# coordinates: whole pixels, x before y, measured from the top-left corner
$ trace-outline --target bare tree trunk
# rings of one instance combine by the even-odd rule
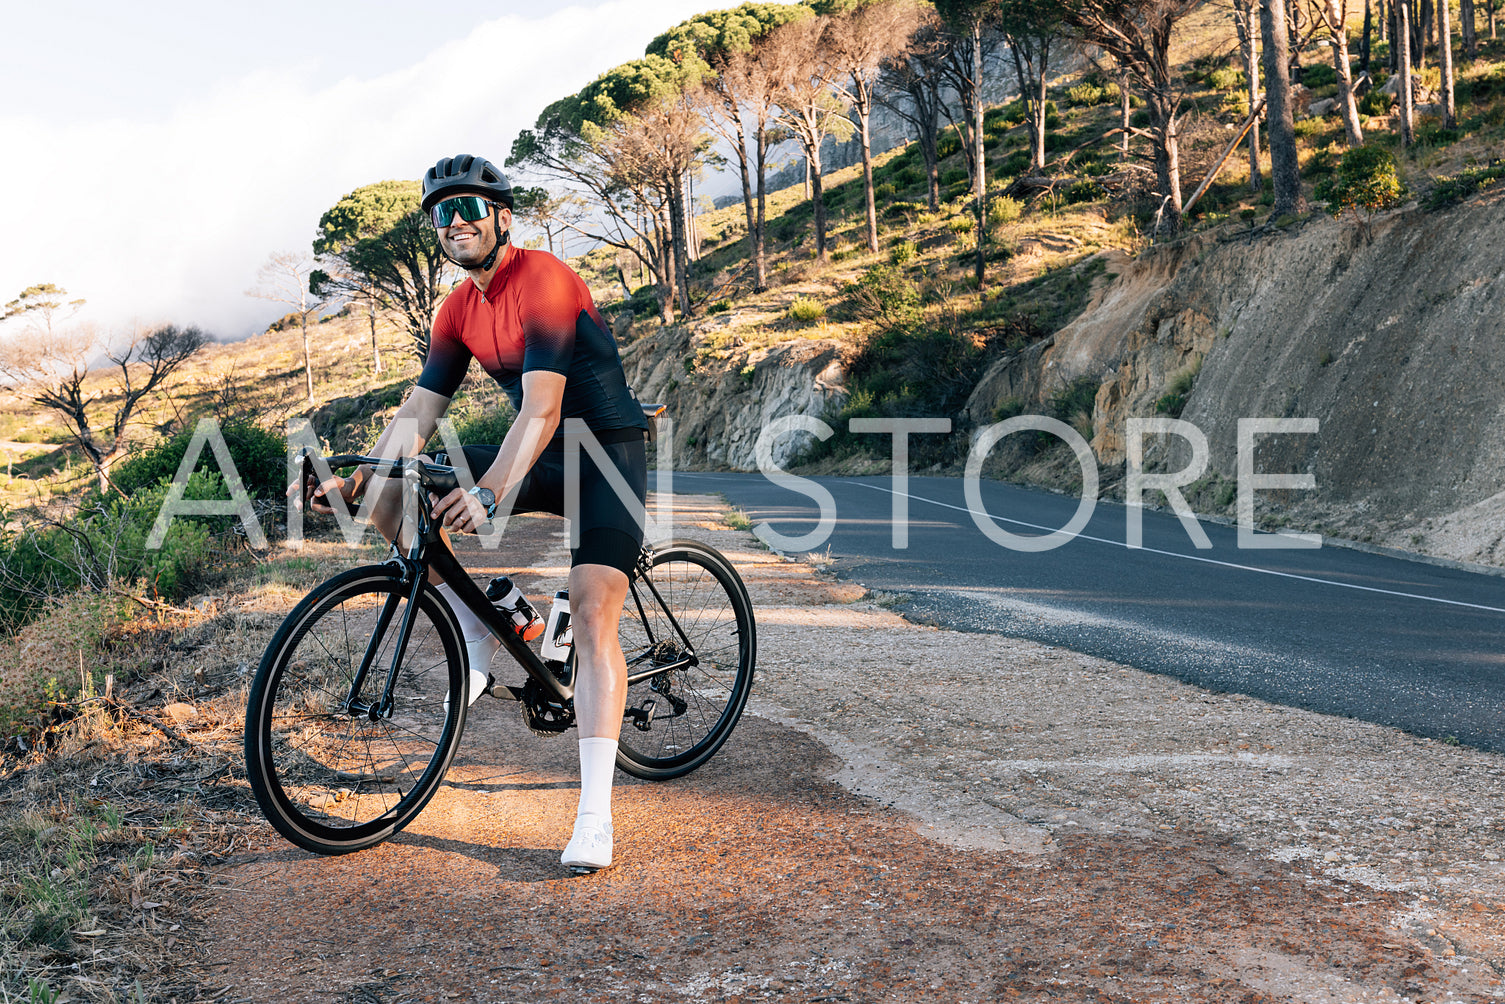
[[[1460,8],[1461,34],[1466,58],[1472,61],[1477,57],[1477,40],[1475,6],[1474,0],[1460,0]]]
[[[1371,0],[1365,0],[1364,22],[1361,42],[1360,55],[1361,70],[1366,73],[1370,70],[1371,50],[1371,43],[1373,28],[1373,5]]]
[[[937,211],[939,207],[938,153],[937,149],[940,107],[939,85],[932,79],[919,85],[928,89],[926,110],[920,117],[918,140],[924,160],[927,183],[927,204],[930,211]]]
[[[859,128],[864,185],[869,251],[878,252],[878,238],[873,176],[870,125],[872,97],[870,86],[858,75],[853,75],[854,92],[858,99],[853,103],[859,119]]]
[[[1155,145],[1155,166],[1161,203],[1157,211],[1158,223],[1154,231],[1157,239],[1174,236],[1179,231],[1183,203],[1180,185],[1178,139],[1174,100],[1171,96],[1162,92],[1151,91],[1147,96],[1151,119],[1151,127],[1161,138]]]
[[[1410,48],[1412,37],[1409,21],[1409,0],[1393,0],[1397,18],[1396,35],[1399,50],[1398,59],[1400,79],[1399,91],[1401,124],[1401,137],[1403,145],[1408,147],[1414,142],[1413,127],[1413,80]]]
[[[758,237],[756,213],[750,176],[745,152],[746,148],[746,137],[740,114],[733,117],[736,123],[737,141],[744,153],[737,158],[746,218],[748,246],[747,252],[748,262],[756,262],[758,255]]]
[[[374,374],[379,375],[383,373],[383,368],[377,340],[376,323],[377,316],[375,295],[368,296],[368,316],[373,354]]]
[[[812,151],[807,148],[807,174],[811,187],[811,197],[816,240],[816,256],[823,264],[828,260],[826,235],[827,223],[823,194],[822,173],[820,155],[820,144],[818,140]]]
[[[1378,30],[1379,41],[1384,42],[1388,40],[1390,19],[1393,15],[1393,9],[1387,7],[1387,0],[1376,0],[1377,6]]]
[[[682,317],[686,318],[690,316],[688,237],[686,225],[686,204],[684,179],[676,175],[669,180],[670,199],[671,233],[680,310]]]
[[[1258,107],[1259,95],[1258,30],[1253,0],[1235,0],[1235,23],[1240,45],[1240,52],[1247,79],[1249,105],[1251,109]],[[1259,192],[1263,186],[1260,158],[1260,134],[1259,121],[1257,116],[1248,134],[1249,184],[1251,192]]]
[[[1425,39],[1424,28],[1420,20],[1416,15],[1415,0],[1405,0],[1405,5],[1409,8],[1407,12],[1409,28],[1409,38],[1408,49],[1413,69],[1418,72],[1425,68]]]
[[[308,310],[300,311],[300,316],[303,352],[305,367],[307,398],[310,405],[314,404],[314,389],[310,355],[310,348],[307,327],[307,318]]]
[[[1456,128],[1457,122],[1454,88],[1454,70],[1451,40],[1450,7],[1448,0],[1438,0],[1438,6],[1441,76],[1444,110],[1444,126],[1449,129]]]
[[[812,193],[811,164],[808,154],[805,159],[804,192],[805,199],[808,200],[813,197]]]
[[[1350,148],[1361,146],[1364,142],[1354,98],[1346,28],[1346,0],[1327,0],[1326,15],[1334,37],[1333,58],[1339,89],[1338,99],[1341,116],[1344,122],[1347,144]]]
[[[985,252],[986,234],[984,224],[984,205],[986,193],[986,173],[983,124],[984,120],[981,90],[983,80],[981,26],[981,19],[974,19],[972,24],[974,113],[973,122],[976,167],[974,178],[976,251],[975,272],[979,294],[985,289]]]
[[[1127,73],[1119,72],[1118,81],[1120,92],[1120,158],[1122,162],[1128,162],[1130,154],[1130,132],[1132,112],[1131,97],[1128,85],[1128,77]]]
[[[1267,101],[1267,115],[1272,177],[1274,185],[1274,204],[1271,215],[1275,218],[1304,211],[1294,130],[1293,106],[1288,67],[1289,63],[1286,0],[1260,0],[1260,16]]]
[[[662,324],[672,325],[675,319],[674,300],[676,295],[675,256],[671,234],[671,224],[664,218],[665,214],[664,208],[655,212],[655,231],[659,247],[659,258],[662,277],[659,292]],[[669,208],[668,212],[671,217],[673,212]]]
[[[765,224],[766,204],[765,193],[767,136],[766,125],[760,120],[757,130],[756,140],[757,148],[757,223],[754,247],[755,261],[755,291],[764,291],[767,287],[766,260],[766,228]]]

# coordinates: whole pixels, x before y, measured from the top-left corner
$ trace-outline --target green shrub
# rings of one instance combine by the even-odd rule
[[[947,187],[967,181],[969,176],[967,171],[963,168],[952,168],[945,171],[941,172],[939,180],[942,187]]]
[[[1085,83],[1068,88],[1067,99],[1069,104],[1079,107],[1090,107],[1102,103],[1104,99],[1103,88],[1095,85]]]
[[[13,527],[0,536],[0,567],[4,570],[0,601],[0,630],[14,631],[34,617],[52,595],[134,586],[162,599],[173,600],[188,594],[207,564],[214,532],[228,529],[233,517],[174,516],[158,549],[147,546],[156,518],[172,486],[170,475],[151,486],[135,490],[131,495],[95,495],[82,501],[74,514],[59,521]],[[184,487],[184,500],[223,500],[230,497],[220,474],[200,470],[192,473]]]
[[[937,154],[939,159],[944,159],[960,152],[961,142],[954,130],[948,130],[937,139]]]
[[[1247,79],[1243,71],[1232,67],[1220,67],[1213,70],[1206,76],[1206,84],[1212,89],[1227,92],[1233,92],[1247,88]]]
[[[633,291],[632,297],[625,303],[635,316],[660,313],[660,308],[657,289],[657,285],[649,284],[640,287]]]
[[[487,407],[477,404],[450,414],[457,436],[463,444],[501,444],[511,426],[515,414],[509,401],[497,406]],[[432,449],[444,449],[439,445],[435,444]]]
[[[1358,104],[1358,111],[1362,114],[1368,116],[1378,116],[1388,114],[1392,100],[1391,96],[1382,92],[1377,87],[1367,92],[1360,100]]]
[[[1011,154],[1000,163],[997,168],[997,176],[1005,178],[1010,177],[1016,177],[1024,173],[1030,164],[1030,157],[1027,150],[1019,150]]]
[[[987,220],[990,225],[997,226],[1015,222],[1022,216],[1023,206],[1019,201],[1007,196],[997,196],[988,201]]]
[[[926,176],[923,169],[910,167],[903,170],[893,175],[893,184],[900,189],[912,187],[924,182]]]
[[[788,311],[788,316],[793,320],[802,324],[810,324],[823,319],[826,315],[825,305],[820,301],[805,297],[798,297],[791,302]]]
[[[1306,87],[1314,90],[1330,86],[1335,86],[1337,82],[1336,69],[1331,65],[1324,62],[1303,68],[1301,82]]]
[[[1155,406],[1155,412],[1173,417],[1180,417],[1201,367],[1201,360],[1176,374],[1167,387],[1167,392],[1158,399]]]
[[[885,183],[874,186],[874,197],[875,201],[885,201],[893,198],[896,194],[896,188],[894,184],[890,183]]]
[[[1064,191],[1064,199],[1067,204],[1073,204],[1091,202],[1105,198],[1107,193],[1100,184],[1092,180],[1082,180],[1071,185]]]
[[[730,311],[732,307],[730,299],[721,299],[710,304],[707,309],[707,314],[715,314]]]
[[[1435,185],[1426,202],[1427,209],[1439,209],[1460,202],[1505,177],[1505,164],[1466,169],[1455,176],[1441,176],[1435,179]]]
[[[283,437],[245,420],[231,419],[221,424],[221,431],[238,474],[251,497],[262,499],[282,499],[286,488],[287,443]],[[183,460],[193,436],[193,429],[188,429],[156,444],[133,452],[111,470],[111,481],[127,497],[174,476]],[[212,449],[206,443],[194,470],[201,471],[218,470]]]
[[[1351,150],[1344,154],[1332,175],[1319,182],[1315,191],[1316,197],[1328,202],[1328,212],[1335,217],[1347,209],[1372,213],[1400,204],[1408,191],[1400,179],[1395,159],[1389,151],[1379,147],[1366,145]]]
[[[976,228],[976,220],[969,212],[953,217],[947,224],[949,230],[958,234],[970,233]]]
[[[890,249],[890,260],[893,265],[902,265],[914,259],[918,253],[917,245],[913,241],[905,240],[897,243]]]
[[[846,292],[854,310],[862,316],[880,318],[890,324],[902,324],[914,318],[920,306],[920,291],[896,266],[876,265],[865,270],[857,281],[849,285]]]

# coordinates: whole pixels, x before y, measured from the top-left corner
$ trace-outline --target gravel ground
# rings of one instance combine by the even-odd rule
[[[1505,1001],[1505,758],[1360,723],[1218,694],[1068,651],[993,635],[947,631],[905,622],[887,598],[758,548],[749,534],[727,528],[716,499],[680,497],[675,529],[721,547],[739,566],[758,607],[759,673],[748,715],[717,759],[688,778],[655,786],[618,777],[618,866],[589,878],[569,879],[557,861],[574,813],[574,737],[540,741],[525,731],[511,705],[478,706],[448,785],[405,835],[366,853],[328,860],[291,849],[266,828],[249,852],[218,872],[197,933],[205,989],[227,1000],[996,1001]],[[515,543],[538,559],[519,578],[535,596],[550,592],[563,573],[564,556],[547,521],[517,520]]]

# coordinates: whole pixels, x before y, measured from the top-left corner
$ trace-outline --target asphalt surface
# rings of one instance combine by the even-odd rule
[[[1202,522],[1212,548],[1199,550],[1173,514],[1144,510],[1142,548],[1126,547],[1126,507],[1099,501],[1088,523],[1059,547],[1034,553],[1005,546],[986,535],[972,519],[961,478],[911,477],[900,503],[908,506],[907,547],[894,547],[894,482],[883,477],[809,479],[830,493],[834,518],[828,537],[817,533],[798,544],[773,539],[777,551],[820,551],[839,574],[875,590],[896,594],[906,615],[955,628],[1029,638],[1178,678],[1203,687],[1387,725],[1496,752],[1505,752],[1505,577],[1332,546],[1300,550],[1239,549],[1236,528]],[[721,493],[761,528],[793,539],[819,530],[818,501],[757,474],[675,472],[675,491]],[[1078,499],[983,480],[979,491],[995,528],[1037,537],[1065,526],[1077,509]]]

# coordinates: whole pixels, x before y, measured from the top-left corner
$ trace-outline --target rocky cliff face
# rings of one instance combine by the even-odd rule
[[[794,415],[818,417],[841,406],[847,400],[841,347],[829,340],[786,342],[767,349],[732,353],[725,359],[695,358],[689,330],[680,326],[662,329],[627,345],[621,352],[627,377],[641,400],[666,403],[672,423],[676,466],[713,466],[756,471],[755,445],[761,431],[776,419]],[[773,445],[773,460],[782,466],[813,440],[809,433],[797,432],[779,438]],[[711,318],[700,327],[714,327],[717,319]]]
[[[986,375],[968,405],[969,419],[984,425],[1002,398],[1023,393],[1036,402],[1075,377],[1103,375],[1096,401],[1093,445],[1102,463],[1122,463],[1126,418],[1155,414],[1155,404],[1178,374],[1198,372],[1181,416],[1207,434],[1214,471],[1235,478],[1237,422],[1241,417],[1307,417],[1319,419],[1319,433],[1270,438],[1257,452],[1260,471],[1314,473],[1318,490],[1302,493],[1297,515],[1347,533],[1476,560],[1492,560],[1502,541],[1499,529],[1482,529],[1481,512],[1505,524],[1505,305],[1505,197],[1497,196],[1443,213],[1403,210],[1375,220],[1367,230],[1350,219],[1313,221],[1293,230],[1252,237],[1197,238],[1112,265],[1118,276],[1077,319],[1029,358],[1002,361]],[[1184,448],[1160,453],[1173,470],[1184,461]]]

